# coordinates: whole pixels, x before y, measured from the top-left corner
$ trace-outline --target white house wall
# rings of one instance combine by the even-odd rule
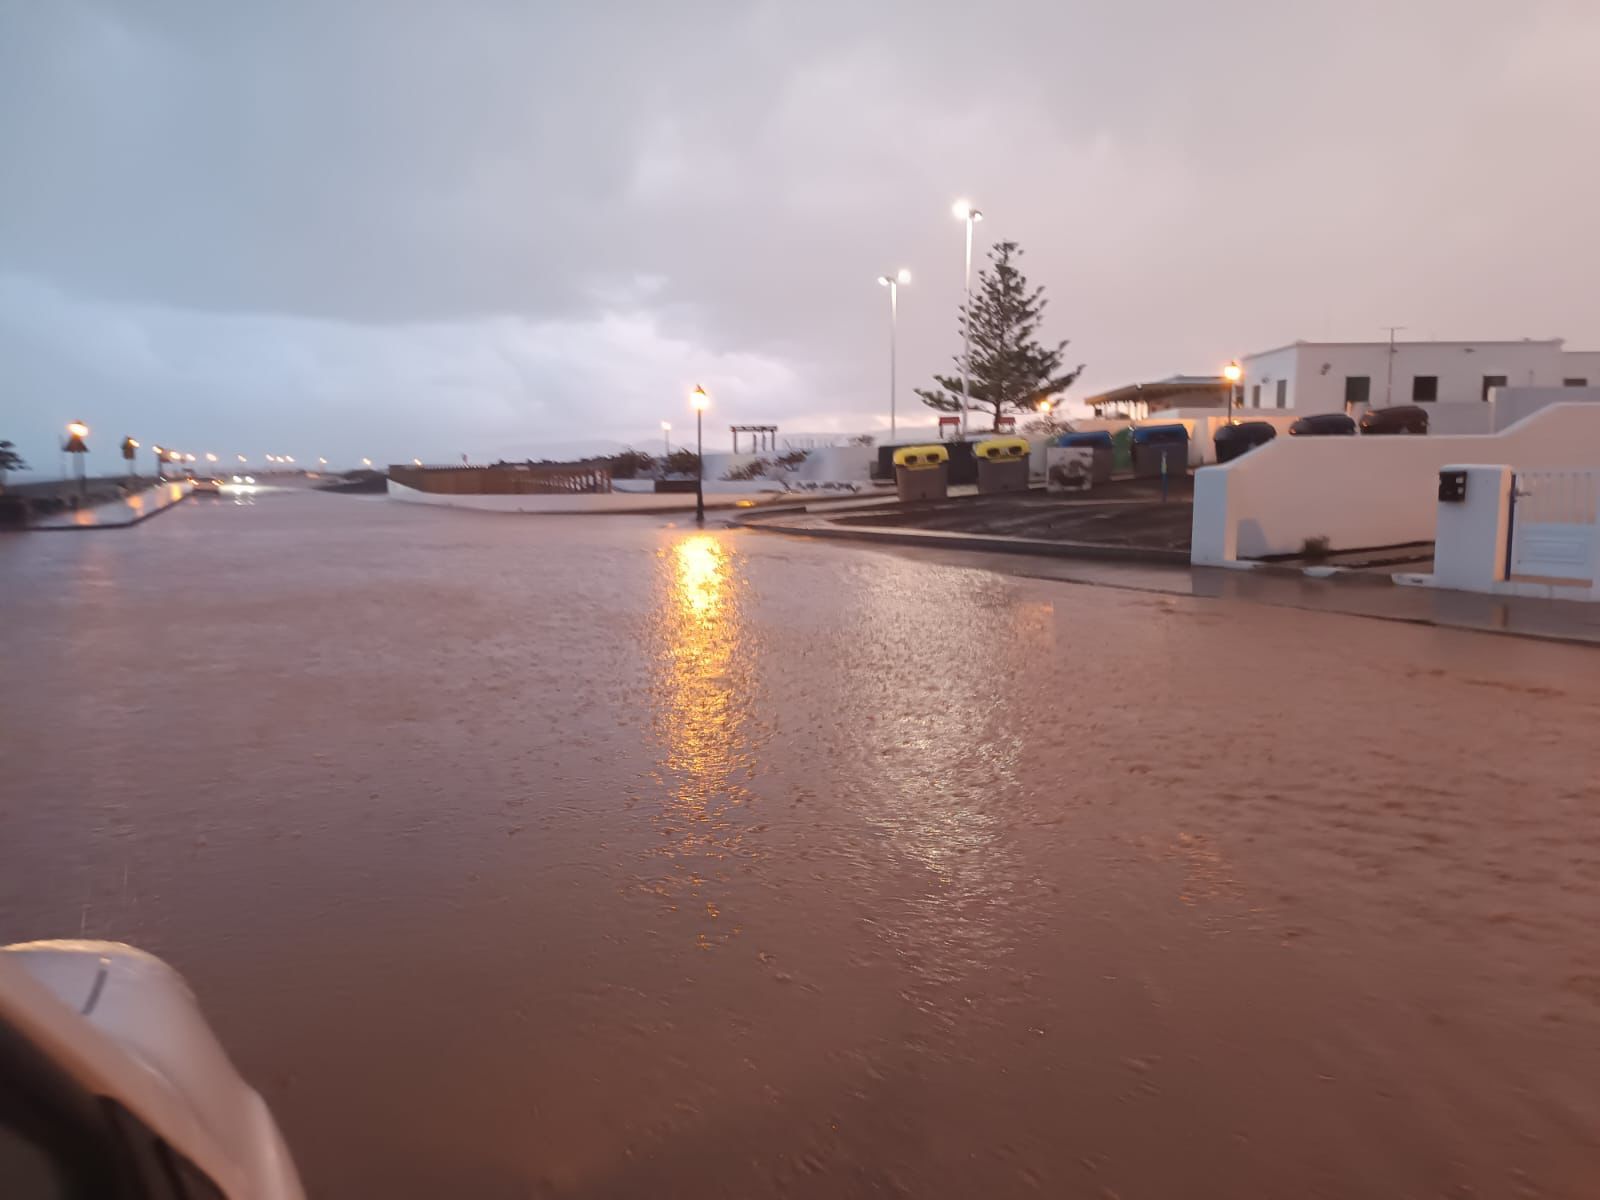
[[[1261,409],[1275,409],[1276,379],[1288,378],[1288,406],[1298,414],[1345,411],[1345,380],[1352,375],[1369,378],[1369,401],[1372,407],[1413,404],[1413,381],[1418,375],[1438,378],[1438,403],[1482,403],[1485,376],[1503,376],[1508,387],[1559,386],[1574,359],[1586,367],[1589,355],[1563,355],[1559,341],[1548,341],[1459,343],[1401,342],[1394,349],[1392,393],[1389,387],[1389,349],[1386,343],[1304,343],[1244,359],[1246,408],[1251,409],[1255,383],[1261,384]]]
[[[1600,464],[1600,404],[1566,403],[1549,406],[1499,434],[1484,436],[1387,436],[1280,438],[1232,462],[1202,469],[1195,476],[1191,558],[1201,564],[1300,552],[1308,538],[1326,537],[1333,551],[1431,541],[1434,536],[1438,469],[1448,464],[1491,463],[1523,468],[1595,467]]]

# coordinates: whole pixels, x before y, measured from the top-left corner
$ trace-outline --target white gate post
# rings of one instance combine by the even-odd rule
[[[1457,465],[1442,467],[1440,473],[1463,472],[1466,477],[1466,492],[1463,501],[1438,501],[1433,578],[1437,587],[1488,592],[1494,583],[1506,580],[1510,530],[1510,499],[1513,476],[1511,467],[1500,465]]]

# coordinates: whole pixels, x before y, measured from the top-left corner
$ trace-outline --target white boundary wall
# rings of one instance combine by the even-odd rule
[[[622,491],[598,494],[576,493],[475,495],[471,494],[449,495],[423,492],[398,483],[391,479],[388,483],[388,497],[405,502],[489,512],[544,514],[583,514],[691,511],[696,507],[694,493],[665,493]],[[707,508],[724,508],[737,505],[741,501],[755,501],[772,498],[771,493],[714,491],[709,481],[706,487]]]
[[[1308,538],[1327,537],[1332,551],[1431,541],[1435,533],[1438,470],[1453,463],[1499,463],[1515,468],[1600,467],[1600,404],[1562,403],[1544,408],[1496,435],[1280,438],[1232,462],[1203,468],[1195,476],[1191,561],[1203,565],[1300,552]]]

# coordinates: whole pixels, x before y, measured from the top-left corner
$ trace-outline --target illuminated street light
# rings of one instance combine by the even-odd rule
[[[1236,390],[1243,374],[1240,364],[1236,360],[1230,362],[1223,370],[1223,376],[1228,384],[1228,390],[1225,414],[1228,423],[1232,424]]]
[[[218,456],[214,453],[206,451],[205,456],[206,461],[210,463],[214,463],[218,461]]]
[[[75,420],[71,422],[67,425],[67,432],[73,437],[80,439],[86,438],[90,431],[88,426],[84,422]]]
[[[367,457],[363,457],[362,462],[364,466],[368,468],[372,467],[372,460]]]
[[[421,458],[413,458],[412,462],[414,466],[420,467],[423,465]]]
[[[965,225],[965,262],[964,281],[965,303],[963,318],[964,343],[962,408],[959,428],[964,439],[966,432],[967,409],[970,397],[971,351],[971,279],[973,232],[974,225],[983,219],[983,213],[964,199],[953,204],[953,214]]]
[[[704,470],[703,455],[703,413],[709,404],[710,396],[701,385],[696,385],[690,396],[690,404],[696,415],[697,441],[696,521],[703,525],[705,517],[703,485]]]
[[[319,466],[326,466],[328,461],[325,457],[319,457],[318,462]]]
[[[907,284],[911,281],[911,274],[908,269],[903,268],[891,275],[887,274],[878,276],[878,282],[881,286],[888,287],[891,313],[890,334],[890,396],[891,440],[896,437],[897,424],[896,407],[897,379],[897,352],[896,348],[898,293],[899,286]]]

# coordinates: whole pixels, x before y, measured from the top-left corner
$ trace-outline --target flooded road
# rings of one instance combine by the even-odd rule
[[[273,1106],[314,1197],[920,1196],[1288,1197],[1595,1196],[1600,1182],[1600,651],[1267,607],[1022,579],[912,557],[641,518],[519,518],[427,510],[369,498],[281,495],[247,506],[197,501],[130,532],[0,537],[0,938],[107,936],[153,949],[185,972],[237,1063]]]

